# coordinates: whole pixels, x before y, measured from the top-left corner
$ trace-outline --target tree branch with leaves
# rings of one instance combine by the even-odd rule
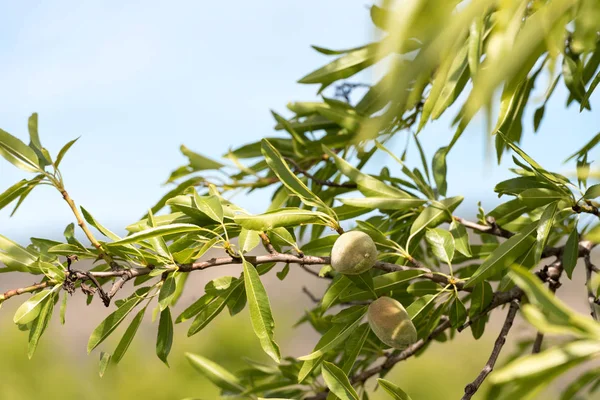
[[[158,318],[156,354],[167,365],[174,337],[172,325],[189,322],[188,336],[197,335],[226,309],[234,317],[247,306],[258,344],[272,359],[271,366],[250,362],[247,370],[234,373],[200,355],[186,354],[192,365],[226,393],[238,398],[335,399],[368,399],[367,383],[372,379],[392,398],[410,399],[398,384],[384,377],[399,363],[427,350],[430,343],[437,340],[451,347],[454,335],[469,329],[475,339],[481,339],[493,312],[508,305],[506,320],[479,375],[465,387],[464,398],[470,398],[489,380],[488,399],[532,398],[566,370],[600,357],[599,270],[593,262],[593,251],[600,238],[599,210],[600,184],[588,184],[600,178],[591,161],[600,135],[595,135],[566,160],[573,172],[569,177],[545,169],[521,148],[526,107],[534,104],[535,86],[543,75],[551,78],[533,118],[533,129],[542,131],[545,108],[559,83],[568,90],[567,104],[578,103],[581,112],[590,112],[600,77],[600,8],[595,1],[567,0],[499,2],[491,0],[454,2],[417,0],[405,2],[388,1],[370,7],[370,16],[380,35],[376,42],[346,50],[314,49],[336,59],[299,80],[303,84],[320,84],[318,101],[288,103],[288,118],[273,111],[276,135],[232,149],[218,161],[180,146],[189,163],[173,170],[167,182],[174,185],[143,217],[127,226],[125,236],[117,235],[71,199],[60,163],[77,138],[53,155],[40,143],[37,113],[29,117],[29,144],[0,129],[0,156],[30,176],[0,193],[0,210],[15,202],[14,213],[37,185],[54,186],[74,215],[61,242],[33,236],[26,246],[0,235],[0,272],[31,276],[31,285],[0,293],[0,303],[26,298],[12,320],[29,334],[28,357],[32,357],[64,291],[59,313],[63,322],[70,293],[82,291],[90,303],[96,296],[111,310],[89,338],[88,352],[96,350],[129,319],[116,349],[101,352],[100,375],[124,357],[151,304]],[[486,130],[494,142],[497,160],[512,154],[514,177],[497,183],[494,190],[502,202],[489,212],[480,205],[476,221],[456,214],[456,208],[466,200],[449,186],[447,157],[474,116],[482,111],[494,123]],[[261,278],[279,264],[286,265],[276,275],[283,281],[289,269],[298,267],[328,284],[324,293],[299,286],[314,302],[297,323],[310,324],[319,337],[312,352],[299,358],[288,357],[278,348],[271,302]],[[174,317],[171,312],[187,287],[187,275],[223,265],[239,265],[239,275],[215,278],[205,286],[201,297]],[[455,111],[453,137],[430,158],[423,152],[420,133],[430,122]],[[581,294],[589,303],[590,315],[580,315],[561,302],[560,281],[572,278],[580,257],[586,270]],[[517,314],[531,325],[532,344],[502,366],[500,357]],[[234,195],[267,189],[274,193],[263,213],[253,215],[234,203]],[[565,389],[565,397],[587,388],[590,395],[600,387],[597,371],[590,366]],[[354,85],[344,80],[385,60],[380,81]],[[399,154],[389,145],[397,136],[406,139],[408,148]],[[379,172],[366,173],[373,160],[388,162]],[[324,95],[333,84],[344,101]],[[492,113],[496,90],[501,93],[498,115]],[[90,244],[82,244],[74,235],[77,225]],[[78,260],[91,260],[93,268],[81,271]],[[567,338],[548,348],[547,336]],[[354,104],[351,100],[359,86],[363,96]],[[124,296],[123,288],[133,288],[133,293]]]

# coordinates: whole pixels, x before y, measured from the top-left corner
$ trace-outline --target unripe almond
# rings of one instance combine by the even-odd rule
[[[405,349],[417,341],[417,332],[407,312],[400,302],[394,299],[387,297],[381,297],[370,304],[367,315],[369,324],[372,330],[379,339],[388,346],[401,350]]]
[[[333,246],[331,256],[331,265],[334,270],[343,274],[354,275],[360,274],[372,268],[377,259],[377,249],[371,237],[365,233],[360,231],[350,231],[339,236]]]

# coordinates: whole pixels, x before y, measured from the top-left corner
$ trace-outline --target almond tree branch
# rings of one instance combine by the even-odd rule
[[[543,270],[540,273],[540,278],[545,281],[549,282],[549,288],[552,293],[556,293],[556,291],[561,285],[559,280],[563,270],[562,260],[558,259],[550,265],[545,266]],[[535,339],[532,349],[532,354],[540,353],[544,337],[544,333],[538,332]]]
[[[78,209],[74,202],[65,189],[61,187],[57,187],[65,200],[71,209],[76,218],[77,222],[79,226],[83,231],[90,242],[100,253],[100,257],[106,261],[113,270],[120,269],[119,265],[115,262],[112,258],[102,247],[89,228]]]
[[[450,320],[446,317],[441,320],[439,325],[432,332],[428,337],[419,340],[395,356],[388,356],[386,360],[381,364],[366,370],[354,376],[350,380],[352,384],[362,384],[371,377],[391,369],[397,363],[411,357],[438,335],[447,329],[451,327]],[[493,301],[489,308],[485,312],[486,314],[492,310],[507,303],[514,302],[521,298],[523,294],[522,289],[515,287],[507,292],[495,292]],[[313,396],[304,399],[306,400],[321,400],[326,399],[328,392],[324,391]]]
[[[418,269],[424,273],[418,278],[428,279],[443,286],[454,285],[458,290],[471,291],[471,288],[464,289],[465,281],[452,279],[444,274],[438,273],[426,267],[418,260],[411,258],[410,262],[412,266],[399,265],[379,260],[374,267],[387,272],[413,270]],[[117,266],[110,271],[89,272],[89,275],[81,271],[75,271],[76,280],[83,282],[91,280],[90,276],[97,278],[109,278],[113,277],[120,278],[107,294],[110,299],[123,287],[126,282],[136,277],[149,274],[152,269],[145,267],[126,269]],[[283,262],[302,266],[311,265],[325,265],[330,264],[330,257],[311,256],[302,254],[298,255],[287,254],[277,253],[260,256],[245,256],[246,260],[255,265],[274,262]],[[218,266],[241,263],[241,259],[232,257],[221,257],[172,267],[172,271],[190,272]],[[43,282],[38,284],[27,287],[10,290],[0,296],[0,302],[16,295],[33,292],[59,282]],[[581,241],[579,245],[579,256],[586,256],[595,244],[588,241]],[[460,332],[480,317],[476,316],[458,329]],[[591,270],[596,271],[597,267],[590,265]],[[482,316],[487,314],[489,309],[480,314]],[[491,308],[496,303],[492,302]]]
[[[502,228],[498,226],[494,218],[490,217],[486,218],[488,225],[484,225],[466,220],[464,218],[453,216],[454,220],[469,228],[480,232],[489,234],[501,237],[508,238],[512,237],[515,233],[509,231]]]
[[[274,248],[270,240],[270,239],[265,232],[260,232],[259,235],[262,241],[262,244],[269,254],[278,254],[277,250]]]
[[[2,294],[0,294],[0,302],[1,302],[15,296],[36,291],[47,287],[56,283],[45,280],[44,282],[39,283],[26,287],[9,290]]]
[[[596,299],[594,295],[591,281],[592,273],[596,268],[592,262],[591,263],[591,258],[589,253],[584,256],[584,260],[586,268],[586,280],[585,284],[587,289],[587,295],[590,308],[591,312],[590,313],[594,320],[598,321],[598,317],[595,306],[595,301]]]
[[[477,391],[486,378],[492,371],[503,347],[506,341],[506,338],[513,324],[514,319],[519,308],[519,301],[515,299],[511,301],[510,307],[503,326],[495,343],[491,354],[483,369],[474,381],[465,387],[465,393],[461,400],[469,400]]]
[[[515,235],[515,233],[504,229],[497,225],[494,218],[488,217],[487,221],[489,225],[485,225],[470,221],[457,216],[453,216],[453,219],[468,228],[478,232],[485,233],[500,237],[509,238]],[[564,250],[564,246],[557,247],[546,247],[542,253],[541,258],[545,258],[554,256],[556,257],[560,257]],[[592,249],[596,244],[586,240],[579,241],[579,257],[582,257]]]

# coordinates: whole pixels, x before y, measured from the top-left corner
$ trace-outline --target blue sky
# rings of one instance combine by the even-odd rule
[[[0,88],[0,128],[26,140],[28,116],[34,111],[39,112],[42,143],[54,154],[69,140],[81,136],[61,166],[71,196],[116,232],[137,218],[168,189],[161,186],[172,169],[186,162],[178,150],[180,143],[215,159],[231,148],[273,134],[273,122],[269,108],[284,113],[286,102],[315,99],[317,87],[297,84],[296,80],[329,60],[310,48],[311,43],[331,48],[352,47],[372,40],[376,35],[369,22],[368,3],[342,0],[277,2],[271,0],[250,2],[60,1],[39,3],[15,2],[5,5],[0,20]],[[524,148],[547,168],[567,172],[560,162],[600,129],[598,113],[578,113],[578,107],[563,108],[566,95],[561,85],[548,108],[539,134],[530,134],[533,107],[526,114]],[[499,167],[485,156],[485,143],[481,119],[475,120],[449,157],[449,194],[466,194],[470,206],[483,199],[489,210],[497,202],[491,188],[498,179],[509,176],[504,165]],[[0,234],[21,239],[61,231],[73,218],[57,191],[44,187],[36,189],[13,218],[9,218],[10,209],[0,210]],[[428,156],[449,141],[453,133],[449,126],[452,114],[429,126],[420,136]],[[27,175],[0,159],[0,189],[4,189]],[[266,194],[235,198],[253,213],[265,210]],[[383,156],[374,161],[373,170],[393,161]],[[393,149],[402,150],[406,138],[402,133]],[[368,72],[359,78],[368,81]],[[598,94],[591,104],[598,104]]]

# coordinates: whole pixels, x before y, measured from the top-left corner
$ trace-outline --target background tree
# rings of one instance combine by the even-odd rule
[[[368,378],[379,376],[379,385],[394,398],[409,397],[384,375],[397,363],[425,350],[432,340],[446,341],[468,327],[475,338],[482,337],[491,311],[506,305],[506,318],[483,371],[465,386],[465,398],[470,399],[493,369],[518,312],[539,331],[530,347],[525,346],[493,376],[488,398],[526,398],[534,396],[557,376],[600,355],[600,326],[597,321],[600,285],[590,253],[600,239],[600,227],[597,223],[600,186],[587,183],[597,177],[588,154],[600,140],[599,133],[565,161],[574,162],[572,179],[545,169],[520,149],[523,113],[538,77],[551,77],[544,101],[563,83],[570,93],[566,104],[577,103],[582,112],[591,112],[591,95],[600,81],[599,64],[600,6],[594,1],[417,1],[371,7],[372,22],[384,33],[379,41],[349,50],[314,49],[338,58],[301,79],[300,83],[320,85],[319,93],[335,83],[339,97],[287,105],[294,116],[287,119],[273,112],[280,135],[230,150],[227,165],[181,147],[190,163],[174,170],[168,181],[178,184],[120,237],[103,226],[85,208],[77,206],[67,191],[59,164],[75,141],[70,141],[54,157],[40,144],[35,113],[29,120],[30,145],[0,130],[0,156],[35,177],[18,182],[0,195],[1,208],[16,201],[15,211],[36,185],[51,185],[59,191],[91,245],[84,245],[74,237],[74,223],[65,229],[65,243],[34,237],[26,248],[0,235],[0,271],[39,275],[39,283],[0,294],[0,302],[22,294],[32,294],[17,310],[13,321],[29,334],[29,357],[33,355],[56,306],[63,319],[69,294],[79,290],[117,308],[92,332],[87,349],[92,352],[132,313],[133,317],[114,351],[101,353],[100,373],[124,356],[151,302],[158,322],[156,354],[167,365],[173,337],[173,324],[193,319],[187,334],[196,335],[226,308],[232,316],[247,306],[260,345],[276,364],[249,363],[248,369],[232,373],[200,355],[188,354],[189,361],[228,395],[246,398],[358,399]],[[498,183],[494,191],[511,199],[487,213],[481,208],[476,222],[453,214],[463,196],[448,196],[446,156],[477,112],[482,109],[489,119],[498,161],[507,152],[513,156],[515,178]],[[316,302],[303,319],[322,335],[313,352],[298,359],[283,356],[274,340],[274,323],[267,294],[260,278],[282,262],[285,266],[276,275],[284,280],[289,268],[299,267],[331,283]],[[174,319],[170,310],[180,297],[190,272],[236,263],[242,267],[238,277],[225,276],[209,282],[202,297]],[[453,105],[459,106],[454,137],[428,161],[418,141],[418,133],[428,122],[441,116]],[[586,269],[586,292],[592,318],[575,313],[554,296],[565,274],[570,279],[580,257]],[[230,194],[272,187],[276,187],[271,203],[261,215],[251,215],[232,202]],[[423,167],[410,170],[404,163],[406,154],[394,155],[385,144],[399,132],[417,143]],[[384,68],[379,81],[369,86],[357,104],[349,102],[351,91],[361,85],[341,81],[375,64]],[[562,397],[571,398],[583,390],[595,391],[600,385],[598,368],[588,367],[566,389]],[[402,168],[403,176],[392,176],[387,167],[375,175],[362,172],[368,160],[387,152]],[[562,335],[558,345],[543,349],[544,334]],[[92,259],[97,263],[89,272],[76,268],[78,259]],[[534,130],[541,128],[545,102],[534,115]],[[206,259],[202,256],[210,249],[222,249],[222,257]],[[137,287],[131,295],[114,297],[129,284]],[[502,89],[498,113],[492,111],[498,89]],[[264,255],[247,254],[262,243]],[[372,260],[371,245],[376,245],[377,261]],[[347,237],[349,228],[364,234]]]

